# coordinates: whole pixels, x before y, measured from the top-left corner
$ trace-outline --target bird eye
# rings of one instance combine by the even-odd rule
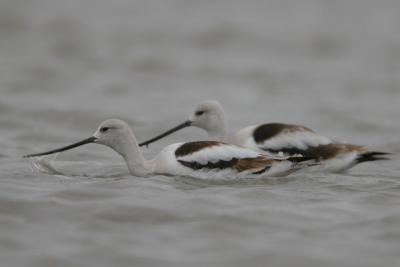
[[[111,128],[107,127],[102,127],[101,129],[100,127],[100,132],[105,133],[106,132]]]
[[[204,114],[206,112],[204,111],[196,111],[195,114],[196,116],[200,116]]]

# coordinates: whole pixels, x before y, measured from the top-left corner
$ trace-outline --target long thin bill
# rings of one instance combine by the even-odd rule
[[[191,126],[192,122],[189,120],[188,120],[183,123],[153,138],[139,144],[139,146],[147,146],[152,143],[160,139],[184,128],[187,127]]]
[[[24,155],[23,158],[35,157],[40,156],[48,155],[64,151],[72,149],[76,147],[95,142],[97,138],[92,136],[79,142],[73,144],[60,148],[59,148],[45,152],[33,154]]]

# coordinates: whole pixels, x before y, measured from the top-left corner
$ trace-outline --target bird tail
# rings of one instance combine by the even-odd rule
[[[391,153],[374,151],[367,151],[369,152],[364,152],[358,155],[356,159],[356,162],[359,163],[371,161],[383,160],[387,160],[391,159],[386,156],[391,155]]]

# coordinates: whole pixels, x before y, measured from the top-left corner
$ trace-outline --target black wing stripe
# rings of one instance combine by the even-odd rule
[[[285,124],[281,123],[267,123],[269,124],[264,124],[259,126],[254,130],[253,135],[255,142],[259,144],[278,135],[283,132],[291,132],[302,131],[313,132],[312,130],[306,127],[298,125]]]
[[[254,158],[233,158],[229,160],[220,160],[214,163],[212,162],[208,162],[205,164],[201,164],[197,162],[190,162],[182,160],[178,160],[179,163],[186,167],[190,168],[194,170],[205,169],[221,169],[219,170],[230,168],[235,170],[239,172],[250,170],[256,170],[260,169],[261,173],[267,170],[271,165],[272,161],[267,158],[263,156],[261,156]]]
[[[197,162],[191,162],[180,160],[177,161],[182,164],[184,166],[195,170],[204,169],[221,169],[232,168],[236,163],[237,165],[238,159],[236,158],[232,158],[234,159],[228,160],[230,161],[220,160],[214,163],[210,162],[208,162],[205,164],[201,164]]]
[[[188,142],[183,144],[178,148],[176,149],[175,154],[176,158],[181,157],[192,154],[205,148],[207,148],[220,145],[225,143],[214,141],[199,141],[195,142]]]

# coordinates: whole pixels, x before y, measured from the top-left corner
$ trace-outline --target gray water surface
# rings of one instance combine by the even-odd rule
[[[314,1],[310,0],[231,1],[157,0],[151,1],[101,0],[1,0],[0,8],[0,265],[9,267],[78,266],[280,266],[284,267],[355,266],[400,266],[400,139],[400,2],[387,0]],[[144,140],[186,119],[195,104],[204,99],[218,99],[225,107],[232,131],[257,123],[276,121],[303,124],[331,138],[366,145],[372,149],[393,152],[392,161],[368,163],[355,167],[347,174],[294,174],[285,178],[235,182],[214,182],[178,177],[157,176],[144,178],[130,176],[119,156],[107,148],[90,145],[59,155],[54,165],[63,175],[51,175],[38,172],[21,155],[50,149],[89,137],[103,119],[117,117],[128,121],[139,140]],[[195,129],[186,129],[143,150],[145,156],[151,158],[166,145],[177,141],[205,139],[205,133]]]

